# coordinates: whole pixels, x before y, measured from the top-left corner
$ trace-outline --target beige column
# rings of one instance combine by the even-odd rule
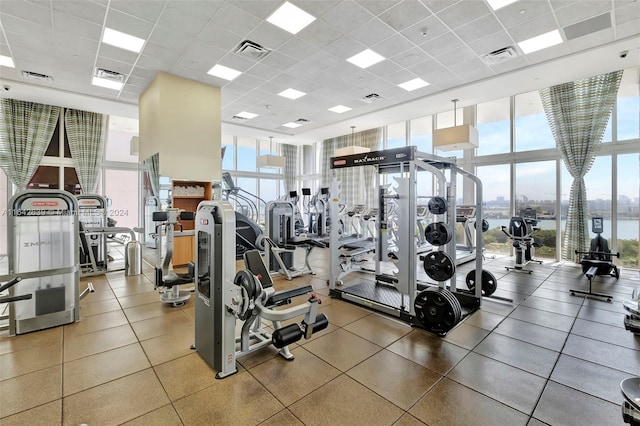
[[[141,96],[139,102],[139,137],[140,158],[144,159],[157,152],[160,153],[160,175],[176,180],[207,181],[219,181],[221,177],[221,88],[166,73],[160,72]]]

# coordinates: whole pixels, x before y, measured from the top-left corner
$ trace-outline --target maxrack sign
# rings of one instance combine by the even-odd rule
[[[397,163],[414,160],[415,147],[411,146],[406,147],[381,151],[375,151],[364,153],[332,158],[330,165],[332,169],[357,166],[370,165],[377,165]]]

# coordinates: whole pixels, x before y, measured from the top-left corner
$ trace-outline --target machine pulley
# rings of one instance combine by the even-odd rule
[[[437,215],[444,214],[448,209],[448,204],[446,199],[441,197],[435,196],[429,200],[428,205],[428,209],[432,214]]]
[[[451,279],[455,274],[455,265],[453,260],[447,253],[440,251],[434,251],[424,255],[423,266],[426,274],[432,279],[436,281],[445,281]]]
[[[453,236],[453,233],[451,229],[446,223],[442,222],[436,222],[428,225],[425,229],[425,238],[430,244],[438,246],[444,245],[450,242]]]
[[[446,289],[438,287],[429,287],[418,294],[414,303],[414,307],[419,324],[427,330],[438,334],[443,335],[449,331],[461,320],[462,314],[462,309],[460,303],[453,294],[453,293]]]
[[[482,270],[481,277],[482,283],[481,281],[482,296],[489,296],[493,294],[497,288],[497,280],[494,275],[490,272],[486,270]],[[465,277],[467,287],[473,292],[475,292],[475,283],[476,279],[475,270],[471,270]]]

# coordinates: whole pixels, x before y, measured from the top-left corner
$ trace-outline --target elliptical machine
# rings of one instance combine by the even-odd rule
[[[516,259],[513,267],[506,266],[506,270],[512,270],[520,272],[532,273],[532,269],[525,269],[526,265],[532,262],[542,264],[543,261],[535,259],[535,247],[541,247],[540,243],[535,242],[534,237],[534,233],[540,229],[537,226],[537,214],[534,208],[527,207],[520,210],[520,216],[515,216],[511,218],[508,227],[504,226],[501,227],[502,231],[512,240],[512,245],[515,250]]]

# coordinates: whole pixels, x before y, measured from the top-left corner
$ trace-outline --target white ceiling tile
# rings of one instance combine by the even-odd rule
[[[160,17],[157,22],[158,25],[173,29],[179,32],[192,36],[196,36],[200,33],[207,23],[207,17],[197,16],[188,13],[184,10],[177,7],[172,3],[169,3],[164,9]]]
[[[391,37],[390,37],[379,43],[374,45],[371,49],[378,53],[387,58],[408,50],[415,46],[415,45],[402,36],[397,34]]]
[[[142,20],[122,12],[115,10],[111,10],[107,16],[106,27],[146,40],[149,36],[153,28],[154,24],[150,22]]]
[[[212,44],[196,41],[189,46],[184,52],[179,62],[180,65],[201,71],[206,73],[214,64],[219,62],[227,53],[225,50],[219,49]]]
[[[54,37],[55,42],[57,47],[67,48],[76,51],[80,54],[86,54],[95,56],[98,49],[99,42],[95,40],[79,37],[71,32],[56,31]]]
[[[394,62],[392,61],[382,61],[367,68],[368,71],[373,74],[382,77],[384,77],[397,72],[401,71],[403,68]]]
[[[349,58],[361,52],[368,47],[359,42],[347,36],[344,36],[339,39],[330,45],[326,47],[326,51],[331,53],[340,58],[345,59]]]
[[[185,78],[197,81],[203,81],[206,74],[197,70],[192,69],[194,68],[185,67],[178,65],[173,65],[169,70],[170,73]]]
[[[604,13],[611,10],[613,2],[608,0],[588,0],[555,9],[555,14],[561,27],[576,23],[584,20]]]
[[[519,69],[525,67],[529,65],[527,58],[523,56],[521,56],[506,61],[495,64],[490,65],[490,68],[494,70],[498,74],[508,72]],[[517,90],[513,92],[513,93],[517,93]]]
[[[385,80],[394,85],[396,85],[418,78],[415,74],[405,69],[401,70],[385,77]]]
[[[408,68],[423,62],[432,58],[429,55],[421,49],[417,47],[414,47],[391,57],[388,59],[392,60],[399,65],[403,67]]]
[[[270,49],[276,49],[284,43],[292,38],[292,35],[288,32],[281,29],[267,22],[263,22],[248,34],[247,38],[261,45]]]
[[[110,4],[110,8],[126,13],[137,18],[145,20],[149,22],[154,22],[157,20],[165,6],[166,2],[162,0],[156,0],[152,1],[144,0],[111,0]]]
[[[415,44],[419,45],[449,32],[449,28],[443,24],[437,16],[432,15],[417,22],[408,28],[404,29],[401,33],[402,35]]]
[[[567,41],[567,46],[571,52],[580,52],[580,51],[598,46],[603,43],[611,42],[615,41],[615,36],[613,28],[607,28],[607,29],[599,31],[571,40]],[[640,22],[637,24],[640,25]]]
[[[277,69],[267,65],[261,62],[251,67],[248,71],[247,69],[247,74],[255,76],[267,81],[275,77],[281,73],[281,71]]]
[[[138,58],[138,54],[134,52],[109,45],[105,43],[101,43],[100,46],[99,55],[105,57],[121,62],[133,65]]]
[[[130,75],[139,77],[145,79],[153,80],[155,77],[157,73],[157,71],[152,69],[145,68],[137,64],[135,68],[132,71]]]
[[[12,50],[14,50],[18,47],[27,49],[45,54],[49,54],[54,51],[54,44],[52,38],[29,38],[22,35],[7,31],[5,31],[8,43]]]
[[[451,7],[461,1],[459,0],[421,0],[422,2],[432,13],[436,13],[442,10]]]
[[[40,38],[50,38],[52,34],[52,29],[50,25],[46,26],[41,25],[34,22],[8,15],[0,14],[0,21],[4,30],[15,34]]]
[[[468,45],[473,51],[479,55],[483,55],[496,50],[506,47],[515,45],[515,43],[511,37],[504,30],[499,32],[491,35],[477,40],[468,44]]]
[[[87,38],[93,40],[101,40],[102,26],[85,20],[80,19],[74,16],[57,11],[53,11],[53,20],[55,32],[73,32],[78,37]]]
[[[472,59],[477,58],[477,56],[472,50],[465,46],[460,46],[448,52],[446,52],[436,57],[435,59],[442,63],[445,67],[449,67],[455,64],[462,62],[468,61]]]
[[[432,56],[435,57],[459,47],[463,46],[463,44],[457,36],[453,33],[449,32],[435,39],[429,41],[420,45],[419,47]]]
[[[303,61],[302,64],[310,69],[324,69],[332,66],[338,63],[343,63],[342,59],[326,51],[319,50],[315,52]]]
[[[421,78],[433,85],[442,90],[460,85],[464,83],[465,81],[447,69],[442,69],[444,70],[437,71],[423,75]]]
[[[0,55],[9,56],[11,56],[11,53],[9,49],[8,45],[0,43]]]
[[[447,26],[453,29],[462,26],[478,19],[490,13],[490,9],[484,1],[462,1],[438,12],[437,15]]]
[[[449,69],[458,76],[467,82],[474,81],[490,77],[495,75],[495,72],[482,61],[476,58],[472,58],[472,59],[455,64],[450,66]]]
[[[294,59],[276,51],[271,53],[261,60],[261,63],[272,67],[281,70],[286,70],[297,63]]]
[[[349,36],[358,41],[368,46],[373,45],[395,34],[395,31],[389,27],[389,26],[378,18],[374,18],[357,27],[348,33]]]
[[[87,1],[52,1],[53,9],[62,13],[71,15],[96,24],[101,25],[103,24],[107,8],[103,5]]]
[[[419,1],[405,1],[400,3],[383,13],[379,15],[380,19],[381,19],[397,31],[401,31],[404,29],[425,18],[431,14]]]
[[[179,50],[185,50],[193,41],[193,39],[185,34],[175,30],[157,25],[148,38],[148,42],[154,43],[170,49]]]
[[[279,52],[297,60],[300,61],[306,58],[315,52],[315,48],[310,44],[301,39],[297,38],[292,38],[277,49]]]
[[[20,62],[28,62],[37,64],[40,59],[42,63],[48,66],[55,64],[55,56],[50,55],[45,52],[30,49],[28,46],[14,46],[12,49],[13,54],[13,58],[16,63],[16,67]],[[53,48],[47,51],[53,54]],[[31,71],[40,72],[35,70]]]
[[[232,84],[237,84],[242,85],[248,87],[258,87],[266,82],[266,80],[249,74],[247,73],[243,73],[237,77],[233,80]]]
[[[421,76],[440,71],[444,71],[442,64],[438,61],[434,59],[429,59],[413,66],[409,67],[409,70],[421,77]]]
[[[636,2],[631,1],[626,4],[622,5],[617,5],[615,9],[615,20],[616,24],[621,24],[630,22],[632,23],[636,23],[640,22],[640,5]]]
[[[496,15],[502,24],[507,28],[511,28],[525,23],[539,16],[552,12],[548,2],[536,0],[519,0],[495,11]]]
[[[321,20],[316,20],[296,35],[317,48],[323,48],[339,39],[343,34],[331,25]]]
[[[0,5],[0,10],[3,14],[16,17],[28,21],[47,27],[51,27],[51,14],[52,12],[50,4],[36,4],[23,1],[17,1],[3,1]]]
[[[324,0],[320,1],[314,0],[289,0],[289,2],[310,14],[318,19],[322,17],[326,13],[341,2],[341,0]]]
[[[503,30],[502,26],[492,14],[488,14],[477,20],[457,28],[456,33],[465,43],[469,43],[492,34],[497,33]]]
[[[321,19],[332,25],[339,31],[345,34],[350,32],[354,28],[358,27],[373,18],[374,16],[359,4],[352,0],[347,0],[342,2],[327,12]]]
[[[235,6],[260,18],[265,19],[271,15],[283,2],[280,0],[234,0],[234,6]]]
[[[172,64],[176,63],[183,53],[183,51],[174,49],[170,49],[158,44],[147,42],[141,54],[150,57],[160,58],[168,63]],[[102,46],[100,53],[102,57]],[[104,46],[104,42],[102,45]]]
[[[101,68],[120,73],[126,75],[124,76],[131,74],[132,65],[120,62],[107,58],[101,57],[99,56],[96,61],[96,67]]]
[[[139,95],[138,95],[124,91],[123,92],[119,94],[118,99],[119,101],[132,104],[137,104],[139,101]]]
[[[621,24],[616,26],[616,40],[621,40],[628,37],[638,37],[638,28],[637,21],[626,21]]]
[[[509,31],[515,42],[520,42],[526,40],[532,37],[540,35],[556,29],[558,29],[556,22],[552,14],[544,14],[522,25],[510,29]]]
[[[173,62],[160,58],[147,56],[145,55],[140,55],[137,63],[140,67],[161,71],[168,72],[171,67],[173,66]]]
[[[211,44],[220,49],[223,49],[228,51],[233,49],[242,41],[244,37],[220,27],[220,26],[214,23],[208,23],[198,37],[197,40]]]
[[[253,59],[249,59],[233,53],[229,53],[222,58],[219,62],[220,64],[242,72],[244,72],[257,63]]]
[[[562,43],[557,45],[528,54],[526,56],[528,60],[531,64],[539,63],[553,59],[562,56],[569,54],[569,49],[566,43]]]
[[[151,79],[147,78],[143,78],[136,76],[132,75],[128,77],[127,81],[127,85],[130,85],[140,87],[144,87],[146,88],[151,83]]]
[[[220,8],[224,4],[224,0],[180,0],[178,1],[171,1],[171,4],[175,7],[184,11],[188,14],[192,16],[209,20]],[[236,0],[234,0],[235,4]]]
[[[373,14],[378,15],[390,9],[402,0],[358,0],[359,3]]]
[[[210,23],[240,35],[240,36],[244,36],[254,29],[258,25],[263,21],[261,19],[251,14],[228,3],[224,3],[217,12]]]

